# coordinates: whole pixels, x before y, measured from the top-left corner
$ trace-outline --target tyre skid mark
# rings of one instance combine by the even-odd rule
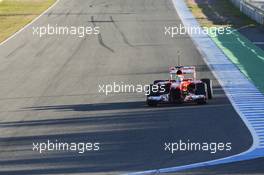
[[[113,53],[115,52],[112,48],[106,45],[103,40],[101,32],[96,36],[98,36],[98,40],[99,44],[108,50]],[[94,16],[91,16],[91,21],[94,27],[96,27],[96,21],[94,20]]]
[[[124,33],[120,28],[115,21],[111,15],[110,18],[110,19],[113,24],[120,34],[121,35],[124,42],[125,43],[129,46],[131,47],[135,47],[128,41],[128,39]]]

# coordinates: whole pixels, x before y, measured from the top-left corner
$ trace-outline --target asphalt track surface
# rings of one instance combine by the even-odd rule
[[[164,26],[177,25],[181,23],[171,1],[165,0],[61,0],[55,7],[35,22],[33,26],[53,25],[78,26],[99,26],[102,34],[79,38],[75,36],[48,36],[40,38],[32,35],[32,30],[30,26],[0,47],[0,174],[31,174],[106,173],[115,173],[131,172],[175,166],[220,158],[239,153],[248,149],[252,143],[251,135],[235,111],[188,36],[183,35],[172,38],[164,35]],[[143,94],[129,93],[112,94],[107,96],[98,92],[98,85],[114,82],[122,82],[136,84],[148,84],[157,79],[166,79],[169,66],[177,64],[177,50],[182,51],[181,64],[197,66],[199,79],[207,77],[214,80],[215,98],[206,105],[200,106],[188,104],[175,106],[171,105],[164,105],[157,108],[150,108],[145,105],[145,98]],[[49,139],[70,142],[101,142],[100,152],[88,152],[81,154],[74,152],[52,152],[41,154],[32,151],[32,142],[45,142]],[[213,154],[202,152],[178,152],[172,155],[164,151],[164,142],[175,142],[188,139],[194,142],[232,142],[232,151]]]
[[[251,27],[240,30],[239,32],[242,34],[248,39],[252,42],[257,46],[263,50],[264,50],[264,43],[262,37],[263,39],[264,28],[261,26],[257,26],[259,27]]]

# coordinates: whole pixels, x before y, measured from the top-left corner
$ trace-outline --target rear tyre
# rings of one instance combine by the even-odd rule
[[[147,94],[148,98],[150,96],[159,96],[160,95],[158,91],[153,91],[154,87],[152,86],[158,86],[154,84],[155,85],[151,84],[150,84],[149,88],[147,90],[148,96]],[[155,87],[155,89],[156,89],[156,88]]]
[[[207,87],[207,91],[208,99],[212,99],[213,97],[213,91],[212,84],[212,80],[208,79],[201,79],[201,81],[205,83]]]

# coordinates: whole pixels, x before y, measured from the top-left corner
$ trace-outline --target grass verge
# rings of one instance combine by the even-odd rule
[[[6,39],[14,33],[30,22],[44,11],[53,4],[56,0],[0,0],[0,42],[4,41]]]
[[[225,54],[239,69],[249,80],[253,82],[258,89],[264,93],[264,80],[263,82],[264,73],[263,69],[264,65],[264,51],[255,45],[249,40],[240,33],[239,30],[245,27],[250,26],[250,27],[259,25],[258,24],[242,13],[228,0],[186,0],[189,8],[199,22],[202,27],[231,27],[233,32],[231,34],[227,34],[209,35],[216,44]]]
[[[225,54],[239,69],[247,78],[253,82],[258,89],[264,93],[264,80],[263,82],[264,72],[263,70],[264,66],[264,51],[255,45],[245,37],[238,32],[239,31],[234,30],[231,34],[224,34],[215,36],[211,36],[212,39],[216,44]]]

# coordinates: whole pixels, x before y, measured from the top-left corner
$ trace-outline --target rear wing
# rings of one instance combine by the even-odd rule
[[[174,66],[176,67],[171,67],[169,71],[170,71],[170,74],[177,74],[181,75],[179,74],[184,75],[191,74],[193,75],[193,79],[196,80],[196,71],[195,66]]]

